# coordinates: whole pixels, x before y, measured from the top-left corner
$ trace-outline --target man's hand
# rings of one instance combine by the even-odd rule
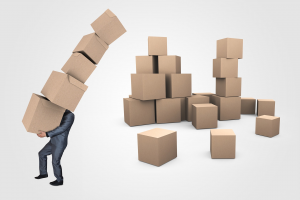
[[[40,133],[36,135],[41,138],[46,137],[46,132],[42,131],[39,130],[38,132]]]

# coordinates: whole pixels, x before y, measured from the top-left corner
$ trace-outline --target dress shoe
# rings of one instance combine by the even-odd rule
[[[48,174],[44,174],[46,175],[40,175],[36,177],[34,178],[36,179],[40,179],[49,177],[48,176]]]
[[[50,181],[50,185],[54,186],[58,186],[63,185],[63,181],[58,182],[56,179],[55,181],[51,182]]]

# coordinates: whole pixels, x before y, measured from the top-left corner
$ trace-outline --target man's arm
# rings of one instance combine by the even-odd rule
[[[66,118],[62,121],[61,125],[53,130],[46,133],[48,137],[50,137],[51,138],[64,132],[71,127],[74,121],[75,116],[74,115],[72,112],[68,113],[64,118]]]

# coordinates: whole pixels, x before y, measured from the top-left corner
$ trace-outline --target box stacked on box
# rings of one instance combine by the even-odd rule
[[[48,79],[41,92],[45,97],[33,94],[22,121],[25,127],[28,132],[38,133],[38,131],[50,131],[60,125],[64,110],[68,109],[74,112],[84,93],[88,87],[84,84],[93,72],[111,43],[127,31],[116,16],[108,8],[100,17],[94,21],[91,25],[95,32],[84,36],[83,37],[73,51],[72,55],[61,69],[64,73],[53,71]],[[138,119],[142,121],[144,119]],[[135,123],[134,121],[130,123]]]
[[[167,55],[167,37],[148,37],[148,56],[136,56],[136,74],[131,74],[131,85],[132,93],[131,98],[142,102],[155,101],[155,107],[153,111],[155,114],[150,122],[156,121],[156,123],[166,123],[179,122],[187,119],[186,97],[191,97],[191,74],[181,74],[181,57],[177,56],[171,56]],[[145,124],[146,123],[127,123],[132,120],[126,119],[132,117],[128,113],[132,112],[130,109],[135,109],[134,106],[128,109],[127,103],[131,100],[125,97],[124,102],[124,115],[125,121],[128,125],[133,126]],[[141,118],[146,111],[142,109],[139,114]]]

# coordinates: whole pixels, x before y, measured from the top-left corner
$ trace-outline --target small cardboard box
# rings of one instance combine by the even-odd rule
[[[227,97],[241,96],[241,78],[216,78],[216,95],[220,96]]]
[[[217,128],[218,124],[218,107],[212,104],[208,103],[209,104],[192,104],[192,115],[193,113],[192,121],[192,125],[197,129],[216,128]]]
[[[52,130],[59,126],[62,118],[65,111],[65,109],[57,105],[52,103],[47,99],[46,98],[36,94],[32,94],[31,98],[23,118],[22,122],[27,132],[35,133],[39,134],[39,130],[47,132]]]
[[[255,133],[258,135],[260,135],[268,137],[273,137],[279,134],[280,124],[280,117],[271,116],[265,115],[263,115],[256,118],[256,129]]]
[[[217,106],[218,106],[218,120],[222,121],[225,120],[233,120],[240,119],[241,111],[241,97],[220,97],[216,95],[213,95],[212,98],[212,103]]]
[[[195,104],[205,104],[209,103],[209,97],[205,96],[197,95],[193,95],[195,96],[187,97],[186,100],[186,111],[187,121],[191,122],[193,117],[192,110],[192,105]]]
[[[256,99],[252,98],[248,98],[242,97],[241,100],[241,114],[255,114],[256,106]]]
[[[238,77],[238,59],[236,58],[231,59],[223,58],[217,58],[213,60],[213,77],[220,78],[234,78]]]
[[[149,74],[158,73],[158,57],[156,56],[136,56],[136,73],[139,74]]]
[[[181,103],[181,121],[185,121],[186,119],[186,98],[184,97],[180,97],[182,98],[178,98],[176,99],[180,99]]]
[[[147,124],[151,124],[155,123],[155,104],[154,100],[144,101],[134,99],[130,98],[125,98],[123,99],[124,113],[124,121],[130,126],[135,126]]]
[[[157,37],[149,36],[148,39],[148,55],[154,55],[158,56],[167,55],[167,37]]]
[[[92,62],[83,55],[80,53],[73,53],[71,56],[62,68],[61,70],[67,74],[73,77],[79,81],[83,83],[85,83],[96,67]]]
[[[166,74],[166,86],[167,98],[186,97],[191,96],[192,85],[191,78],[191,74]]]
[[[181,122],[181,100],[178,98],[171,98],[167,99],[162,99],[156,100],[156,123],[164,123]]]
[[[225,38],[223,39],[217,40],[217,58],[235,58],[242,59],[243,57],[243,40],[241,39],[229,38]]]
[[[53,71],[48,79],[41,92],[42,94],[48,98],[51,102],[71,111],[75,111],[76,108],[83,95],[87,89],[89,87],[77,80],[71,76],[66,74],[54,71]]]
[[[275,101],[271,99],[257,99],[257,116],[266,115],[274,116],[275,114]]]
[[[73,51],[73,53],[81,53],[85,56],[92,62],[95,64],[98,64],[104,54],[109,47],[105,42],[94,33],[90,33],[92,34],[85,35],[81,40]]]
[[[181,72],[181,57],[179,56],[173,56],[169,55],[171,56],[158,56],[158,73],[167,74],[180,74]]]
[[[103,39],[105,43],[110,44],[126,32],[126,30],[121,23],[117,17],[113,12],[108,9],[104,12],[104,13],[91,24],[92,27],[98,36]]]
[[[210,144],[211,158],[214,159],[233,159],[235,158],[236,144],[236,136],[232,129],[214,129],[210,130]]]
[[[216,95],[213,93],[205,92],[207,93],[192,93],[192,95],[197,95],[208,96],[210,99],[210,103],[212,103],[212,99],[211,101],[212,95]]]
[[[138,159],[143,162],[157,166],[160,166],[176,158],[177,156],[177,132],[175,131],[158,128],[156,128],[138,134],[137,136],[138,144]]]
[[[166,98],[166,85],[165,74],[131,74],[131,82],[132,94],[132,98],[143,100],[148,100],[161,99]]]

